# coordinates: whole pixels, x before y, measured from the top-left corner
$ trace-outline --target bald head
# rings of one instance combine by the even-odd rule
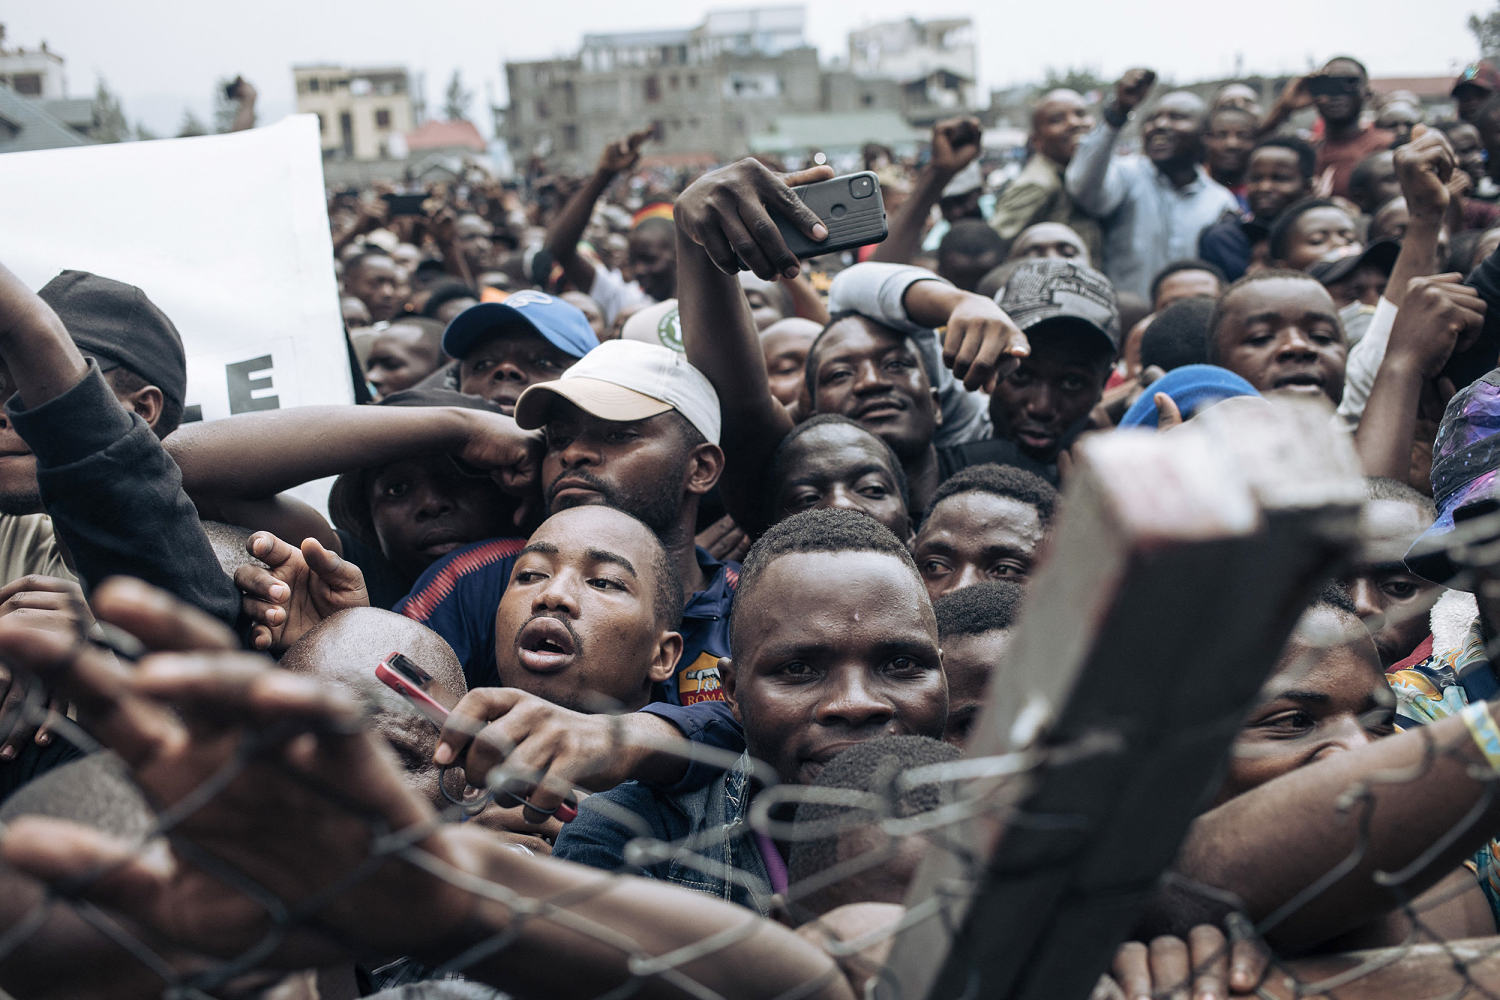
[[[1033,111],[1032,122],[1033,129],[1038,128],[1041,121],[1047,114],[1061,107],[1081,107],[1086,108],[1086,103],[1081,95],[1072,89],[1058,88],[1044,94],[1037,103]]]
[[[1207,105],[1200,97],[1189,91],[1174,91],[1162,96],[1157,105],[1158,110],[1168,106],[1201,119],[1205,118],[1207,113]]]
[[[122,761],[113,752],[99,752],[59,766],[23,785],[0,806],[0,822],[10,823],[22,816],[33,815],[69,820],[129,840],[143,840],[154,827],[156,816],[138,788],[131,780]]]
[[[313,627],[282,656],[280,666],[294,673],[309,674],[341,686],[364,699],[375,703],[381,711],[415,715],[407,702],[380,682],[374,675],[375,665],[393,651],[400,651],[424,669],[455,700],[467,691],[462,667],[450,646],[432,630],[404,616],[376,608],[353,608],[336,613]]]
[[[1076,231],[1062,223],[1046,222],[1036,224],[1023,230],[1012,244],[1009,255],[1010,260],[1037,258],[1074,259],[1084,264],[1092,266],[1091,256],[1085,243]]]
[[[1142,129],[1144,152],[1157,168],[1168,173],[1180,170],[1189,170],[1203,159],[1203,135],[1206,127],[1207,107],[1203,100],[1188,91],[1175,91],[1165,95],[1159,100]]]
[[[424,715],[375,677],[375,666],[390,653],[400,651],[434,678],[430,691],[438,702],[451,706],[467,692],[463,670],[450,646],[435,633],[411,619],[376,608],[353,608],[336,613],[312,628],[282,656],[280,667],[342,688],[375,708],[369,726],[393,748],[404,769],[407,782],[414,791],[441,809],[446,805],[437,768],[432,761],[439,729]],[[454,777],[456,788],[461,792],[463,783]]]
[[[760,340],[772,394],[781,402],[789,406],[797,402],[805,390],[805,371],[807,354],[822,329],[821,323],[799,317],[789,317],[777,321],[761,331]]]
[[[1259,115],[1259,96],[1256,90],[1247,84],[1235,82],[1224,85],[1215,95],[1212,105],[1213,110],[1224,108],[1233,108]]]
[[[1056,163],[1065,164],[1070,161],[1082,136],[1093,126],[1093,119],[1083,98],[1077,92],[1066,89],[1056,89],[1045,94],[1033,110],[1031,140],[1035,150]]]

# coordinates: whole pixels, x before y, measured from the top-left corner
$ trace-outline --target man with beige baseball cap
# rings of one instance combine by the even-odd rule
[[[517,400],[514,418],[523,429],[545,428],[546,446],[539,479],[548,514],[587,504],[607,504],[638,518],[662,540],[686,603],[678,630],[684,641],[676,675],[655,692],[657,701],[642,710],[669,723],[651,735],[666,737],[674,732],[737,752],[742,740],[719,684],[718,660],[729,653],[729,617],[739,572],[738,563],[716,560],[693,542],[700,501],[717,483],[725,460],[719,445],[721,421],[717,394],[705,376],[669,347],[636,341],[608,341],[590,351],[556,380],[530,385]],[[437,631],[454,647],[476,687],[490,683],[497,641],[494,631],[495,608],[508,583],[518,545],[511,544],[504,558],[488,558],[477,546],[455,552],[429,570],[400,610]],[[544,613],[563,616],[567,610],[553,607]]]
[[[644,420],[675,409],[707,442],[718,445],[720,433],[720,412],[718,396],[708,379],[688,362],[683,354],[663,346],[632,340],[615,340],[599,345],[566,370],[558,380],[530,385],[518,399],[515,414],[518,425],[527,430],[545,426],[558,399],[564,399],[597,418],[616,422]]]

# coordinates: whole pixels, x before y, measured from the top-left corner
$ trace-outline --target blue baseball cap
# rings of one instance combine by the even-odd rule
[[[1191,364],[1174,369],[1150,385],[1137,399],[1119,423],[1120,427],[1158,427],[1159,414],[1154,403],[1154,394],[1165,393],[1176,403],[1184,419],[1189,419],[1198,411],[1225,399],[1240,396],[1260,396],[1254,387],[1239,375],[1217,366],[1202,364]]]
[[[577,308],[553,296],[534,290],[523,290],[510,295],[502,302],[486,302],[469,307],[451,321],[443,334],[442,347],[446,355],[460,360],[481,341],[508,332],[519,331],[538,334],[558,349],[575,358],[580,358],[600,344],[584,314]]]

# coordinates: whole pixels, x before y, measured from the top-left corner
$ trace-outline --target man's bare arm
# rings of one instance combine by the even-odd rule
[[[568,280],[586,294],[594,282],[594,267],[578,256],[577,249],[599,198],[619,174],[634,167],[640,158],[639,147],[655,133],[649,128],[632,133],[624,139],[608,144],[602,153],[596,170],[583,185],[567,202],[549,229],[544,240],[544,247],[562,267]]]
[[[1460,717],[1453,717],[1318,761],[1273,780],[1203,814],[1193,824],[1174,867],[1182,876],[1238,896],[1251,920],[1262,921],[1309,887],[1347,863],[1348,868],[1325,892],[1304,902],[1265,934],[1278,951],[1301,953],[1366,922],[1441,880],[1488,838],[1500,820],[1500,800],[1482,777],[1491,768]],[[1378,872],[1403,872],[1399,887],[1385,888],[1374,879]],[[1199,922],[1201,913],[1180,915],[1187,924]],[[1452,834],[1441,850],[1434,849]]]
[[[534,436],[522,431],[505,415],[455,407],[311,406],[242,414],[214,421],[185,425],[163,442],[183,473],[183,485],[205,516],[241,522],[263,515],[245,527],[271,529],[285,511],[270,503],[279,493],[305,482],[411,457],[437,453],[467,454],[476,464],[499,469],[533,449]],[[330,545],[331,533],[307,531],[290,533],[299,538],[311,533]],[[257,501],[268,501],[264,511],[246,505]]]
[[[713,384],[720,399],[726,465],[722,492],[734,520],[752,534],[764,517],[759,504],[764,485],[762,474],[778,443],[793,426],[785,406],[771,395],[758,332],[735,275],[743,262],[762,277],[775,279],[799,268],[765,209],[768,201],[808,230],[826,231],[818,220],[790,191],[787,182],[802,183],[831,176],[829,168],[817,168],[780,179],[756,161],[747,159],[704,175],[679,197],[676,207],[679,312],[687,357]]]
[[[933,127],[931,160],[920,170],[914,189],[891,219],[887,239],[878,246],[870,260],[909,264],[920,250],[927,220],[947,184],[980,154],[982,132],[978,119],[970,117],[942,120]]]

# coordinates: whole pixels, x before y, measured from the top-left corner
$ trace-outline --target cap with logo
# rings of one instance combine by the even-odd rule
[[[621,339],[602,344],[564,372],[558,380],[530,385],[517,400],[514,417],[521,428],[532,429],[544,426],[557,399],[563,399],[598,418],[611,421],[637,421],[675,409],[711,443],[719,443],[721,424],[719,401],[712,384],[678,352],[661,345]]]
[[[1487,61],[1482,60],[1467,65],[1456,78],[1450,92],[1455,97],[1458,91],[1465,87],[1474,87],[1492,94],[1500,90],[1500,71]]]
[[[621,339],[662,345],[680,353],[685,351],[677,298],[671,298],[641,309],[628,318],[622,328]]]
[[[1458,392],[1448,403],[1434,443],[1431,470],[1432,495],[1439,512],[1435,521],[1410,547],[1404,561],[1412,571],[1436,583],[1449,583],[1460,571],[1448,551],[1454,540],[1457,522],[1500,510],[1500,409],[1500,369],[1496,369]]]
[[[1119,321],[1113,286],[1102,273],[1072,260],[1047,258],[1024,260],[1012,273],[998,298],[998,303],[1023,332],[1032,332],[1045,323],[1063,320],[1094,332],[1117,353],[1120,345]]]
[[[450,357],[462,359],[480,342],[491,337],[514,331],[537,334],[568,355],[581,358],[600,343],[584,314],[575,307],[553,296],[534,290],[524,290],[509,295],[501,302],[485,302],[469,307],[452,320],[443,334],[442,349]]]
[[[164,398],[181,406],[186,396],[186,362],[182,339],[172,322],[138,287],[83,271],[65,270],[39,290],[38,296],[53,309],[82,353],[94,357],[102,371],[122,366],[159,388]]]

